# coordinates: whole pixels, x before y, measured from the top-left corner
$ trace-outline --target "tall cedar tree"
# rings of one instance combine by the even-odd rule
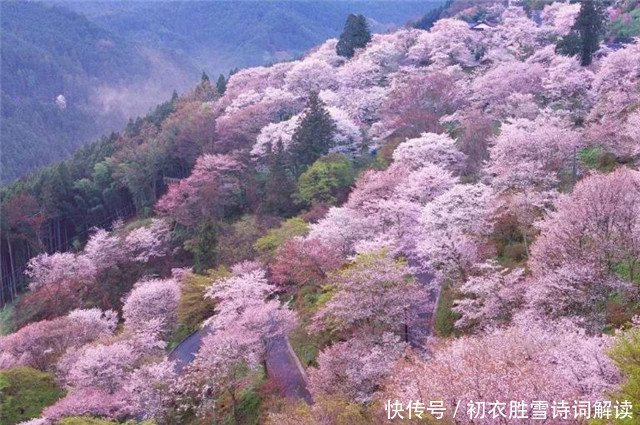
[[[557,46],[557,52],[568,56],[580,55],[581,65],[586,66],[591,64],[593,54],[599,49],[600,39],[605,34],[606,28],[606,11],[605,6],[602,0],[582,0],[580,11],[575,23],[572,28],[572,32],[561,39]]]
[[[353,57],[356,48],[365,47],[371,40],[371,34],[366,19],[362,14],[358,15],[350,14],[347,19],[344,29],[337,44],[336,49],[338,55],[349,58]]]
[[[336,125],[326,108],[324,103],[320,99],[317,92],[311,92],[307,104],[304,114],[292,138],[292,142],[290,150],[291,160],[291,169],[296,180],[307,168],[319,158],[327,154],[334,143],[333,137],[336,130]]]
[[[295,190],[295,184],[291,175],[289,168],[290,163],[288,154],[285,150],[281,139],[280,138],[274,147],[268,146],[267,157],[269,172],[266,182],[266,193],[265,208],[268,212],[286,216],[292,212],[292,195]]]
[[[208,220],[200,224],[196,237],[190,241],[186,248],[194,255],[194,270],[198,273],[204,273],[209,269],[215,267],[217,256],[217,248],[218,240],[217,236],[218,230],[216,224],[212,220]]]
[[[220,74],[217,80],[216,84],[216,88],[219,95],[223,95],[224,94],[226,90],[227,82],[224,75]]]
[[[601,36],[604,35],[606,28],[606,11],[605,6],[602,0],[582,0],[580,12],[574,25],[574,29],[579,33],[581,41],[581,64],[587,67],[592,61],[592,55],[598,50]]]

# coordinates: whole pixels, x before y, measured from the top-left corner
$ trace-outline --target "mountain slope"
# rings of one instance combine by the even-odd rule
[[[233,68],[260,65],[293,58],[326,39],[339,35],[348,13],[363,13],[372,19],[373,30],[382,31],[424,12],[438,3],[410,1],[396,2],[289,1],[153,2],[71,2],[65,1],[43,2],[2,2],[2,133],[3,146],[1,182],[10,181],[33,169],[70,156],[83,143],[122,126],[127,119],[147,112],[149,108],[169,98],[173,90],[184,91],[196,82],[203,68],[213,75]],[[66,109],[61,109],[54,100],[62,93],[66,99]]]
[[[122,108],[111,107],[107,96],[116,88],[142,83],[152,76],[160,55],[142,50],[132,42],[91,22],[86,17],[59,7],[51,7],[38,3],[2,2],[2,127],[2,181],[10,180],[27,171],[70,156],[81,144],[123,124]],[[160,96],[146,100],[154,102],[166,97],[166,92],[162,91]],[[55,102],[59,94],[64,96],[64,105]]]

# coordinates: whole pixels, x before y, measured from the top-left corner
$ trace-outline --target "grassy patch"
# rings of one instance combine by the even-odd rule
[[[580,163],[584,168],[591,169],[606,173],[614,170],[617,165],[617,161],[615,157],[612,153],[604,151],[603,147],[597,146],[582,149],[578,154],[578,156]]]
[[[13,425],[30,419],[39,417],[45,407],[51,405],[66,394],[56,385],[52,374],[43,372],[29,367],[23,367],[4,370],[0,371],[0,416],[3,425]]]
[[[453,310],[454,293],[449,284],[445,284],[442,289],[437,308],[434,324],[434,333],[440,337],[448,337],[457,335],[457,331],[455,327],[455,322],[459,319],[460,315]]]
[[[333,295],[333,290],[329,287],[321,288],[317,286],[307,285],[301,288],[296,294],[294,300],[294,308],[299,317],[299,326],[289,336],[292,347],[298,357],[304,368],[311,366],[317,366],[316,357],[320,350],[330,342],[331,338],[329,332],[311,333],[307,332],[307,328],[318,309],[326,303]]]
[[[292,347],[304,368],[311,366],[317,366],[316,359],[319,352],[319,348],[320,342],[315,334],[309,334],[306,330],[306,323],[301,323],[299,327],[294,330],[289,336]]]

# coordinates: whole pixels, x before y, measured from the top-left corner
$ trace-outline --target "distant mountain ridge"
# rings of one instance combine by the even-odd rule
[[[195,84],[203,68],[211,75],[226,73],[232,68],[262,65],[298,57],[309,48],[339,34],[348,13],[362,13],[369,18],[374,31],[381,32],[422,14],[441,2],[407,1],[220,1],[172,2],[102,1],[2,2],[2,165],[1,180],[5,182],[13,180],[26,172],[70,156],[78,147],[106,132],[121,128],[128,118],[145,113],[153,106],[170,97],[173,90],[183,91]],[[61,109],[54,99],[61,94],[67,99],[67,109]]]

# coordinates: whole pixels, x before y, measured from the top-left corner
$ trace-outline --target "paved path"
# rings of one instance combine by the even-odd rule
[[[203,330],[199,330],[194,332],[181,341],[169,354],[168,359],[176,362],[175,368],[178,373],[182,373],[184,367],[193,361],[197,352],[201,345],[204,334]]]
[[[419,271],[414,273],[417,283],[429,289],[425,300],[420,300],[416,303],[417,313],[416,311],[417,319],[409,326],[408,333],[408,341],[415,349],[426,350],[426,344],[428,337],[432,335],[432,331],[439,297],[441,291],[441,287],[432,288],[432,282],[434,277],[432,273],[423,271]],[[408,259],[408,265],[416,270],[421,270],[420,263],[415,259]]]
[[[280,390],[282,395],[291,400],[296,400],[303,399],[310,405],[313,401],[311,395],[307,388],[306,375],[288,340],[284,336],[275,341],[267,357],[267,367],[268,375]]]
[[[267,367],[268,375],[271,380],[280,391],[283,396],[291,400],[303,400],[309,403],[313,403],[313,399],[307,388],[306,374],[292,348],[287,338],[283,337],[276,340],[267,357]],[[408,328],[408,340],[413,347],[422,350],[426,350],[426,343],[428,338],[432,333],[434,315],[440,294],[440,288],[431,288],[431,283],[433,279],[433,274],[426,272],[416,272],[414,275],[418,283],[430,289],[427,298],[416,303],[417,313],[417,318]],[[176,362],[176,369],[180,374],[185,366],[192,362],[201,344],[206,331],[198,330],[187,337],[171,351],[168,357]],[[420,271],[419,262],[414,259],[409,259],[408,265]]]
[[[287,338],[282,337],[276,340],[268,354],[267,359],[267,369],[269,378],[281,392],[283,396],[291,400],[297,400],[302,399],[308,403],[314,402],[307,388],[306,377],[304,370],[289,343]],[[181,373],[186,365],[192,362],[201,344],[206,331],[198,330],[187,337],[169,353],[169,360],[176,361],[176,372]]]

